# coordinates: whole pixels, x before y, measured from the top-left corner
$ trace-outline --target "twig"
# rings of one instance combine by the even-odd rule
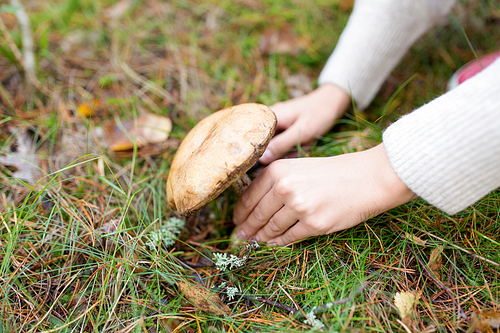
[[[293,298],[290,295],[281,285],[282,284],[278,283],[278,286],[292,302],[295,306],[295,308],[300,309],[300,308]]]
[[[30,82],[40,91],[46,95],[50,95],[50,91],[45,87],[41,83],[36,76],[35,73],[33,46],[33,42],[29,20],[23,7],[18,0],[11,0],[11,4],[19,8],[16,12],[17,18],[22,28],[23,40],[23,45],[24,57],[21,53],[14,41],[3,21],[0,16],[0,29],[5,37],[16,59],[22,67],[26,74],[29,82]]]
[[[293,308],[275,301],[270,300],[259,296],[250,296],[242,294],[238,294],[242,297],[248,300],[252,301],[256,301],[270,305],[284,310],[294,314],[299,312],[300,311]]]
[[[24,7],[19,0],[11,0],[11,5],[18,8],[15,12],[16,16],[21,27],[23,40],[22,45],[23,45],[24,61],[24,68],[26,72],[30,75],[35,76],[35,58],[33,50],[33,40],[31,31],[31,27],[29,19],[25,11]]]
[[[410,245],[407,243],[406,245],[407,247],[417,260],[427,276],[431,278],[437,286],[446,292],[456,307],[460,315],[470,324],[470,320],[456,299],[453,294],[443,283],[433,276],[426,266]],[[390,224],[392,228],[402,239],[406,239],[397,229],[393,223]]]

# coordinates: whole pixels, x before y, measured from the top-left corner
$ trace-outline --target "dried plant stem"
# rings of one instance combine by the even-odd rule
[[[33,41],[30,22],[28,17],[25,11],[24,7],[19,0],[10,0],[12,6],[19,8],[15,13],[19,23],[21,27],[22,34],[24,59],[23,64],[25,71],[31,75],[35,76],[35,58],[33,48]]]
[[[12,6],[20,8],[16,12],[16,16],[21,28],[23,39],[23,48],[24,56],[20,51],[14,41],[2,19],[0,18],[0,29],[3,33],[8,44],[16,59],[21,65],[26,74],[27,80],[30,83],[43,93],[50,96],[50,91],[42,85],[36,76],[35,71],[35,60],[33,48],[33,41],[29,19],[22,5],[19,0],[11,0]]]
[[[299,312],[300,311],[293,308],[275,301],[270,300],[259,296],[255,296],[241,295],[243,297],[248,300],[253,301],[255,301],[267,304],[284,310],[290,313],[294,314]]]

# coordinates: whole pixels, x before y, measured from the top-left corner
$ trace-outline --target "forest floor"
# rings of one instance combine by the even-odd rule
[[[231,216],[236,197],[228,190],[193,217],[183,218],[168,208],[165,189],[170,163],[181,140],[200,119],[224,107],[247,102],[272,104],[310,91],[349,17],[351,1],[265,0],[144,0],[73,0],[23,1],[24,7],[3,4],[0,8],[0,307],[0,332],[205,332],[268,331],[299,332],[315,330],[337,332],[500,332],[500,190],[492,193],[461,213],[450,216],[419,199],[370,219],[353,228],[284,247],[250,246],[231,251],[228,241],[233,227]],[[298,147],[298,156],[330,156],[367,149],[381,142],[381,133],[391,122],[445,92],[447,81],[453,72],[473,58],[500,49],[500,5],[495,1],[472,1],[456,6],[447,25],[433,29],[417,42],[387,80],[371,105],[365,110],[352,110],[307,152]],[[152,112],[172,127],[170,135],[130,144],[136,123]],[[214,264],[223,253],[245,259],[243,265],[224,270]],[[24,23],[15,16],[21,12],[28,13],[31,37],[25,40]],[[33,44],[34,68],[28,64],[30,39]],[[153,236],[165,229],[163,241]]]

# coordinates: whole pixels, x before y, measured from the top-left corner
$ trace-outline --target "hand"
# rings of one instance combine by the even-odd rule
[[[256,178],[242,195],[234,210],[234,221],[238,228],[237,232],[238,238],[252,238],[257,241],[280,246],[310,237],[335,232],[354,226],[367,219],[411,200],[414,196],[410,189],[403,183],[392,168],[383,144],[366,151],[325,158],[307,158],[279,160],[272,163]]]
[[[350,96],[340,88],[332,84],[325,84],[306,95],[283,102],[274,104],[271,108],[275,113],[277,117],[277,131],[282,131],[272,139],[265,152],[259,161],[264,164],[268,164],[284,155],[287,152],[298,144],[306,144],[327,133],[333,126],[335,121],[343,115],[350,103]]]

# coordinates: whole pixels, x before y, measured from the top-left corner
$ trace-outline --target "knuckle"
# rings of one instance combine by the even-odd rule
[[[290,244],[298,240],[298,239],[295,234],[291,229],[290,231],[283,235],[282,238],[283,243],[286,245]]]
[[[282,231],[282,230],[281,226],[277,223],[275,219],[273,219],[273,218],[269,220],[268,225],[269,228],[271,232],[276,233],[278,233]]]
[[[312,208],[310,202],[306,199],[303,197],[299,196],[295,196],[291,202],[291,208],[297,213],[301,216],[306,216],[310,214]]]
[[[264,221],[264,215],[260,207],[258,206],[253,210],[253,214],[252,214],[254,219],[257,223],[261,224],[266,221]]]
[[[249,209],[251,204],[249,196],[247,192],[243,192],[243,193],[240,198],[240,201],[243,208],[248,209]]]
[[[293,191],[293,182],[288,179],[290,178],[284,177],[282,178],[281,178],[276,182],[274,186],[274,190],[276,195],[282,197],[289,196]]]
[[[265,170],[265,171],[270,177],[275,178],[280,176],[281,172],[282,165],[282,161],[280,160],[274,160]]]

